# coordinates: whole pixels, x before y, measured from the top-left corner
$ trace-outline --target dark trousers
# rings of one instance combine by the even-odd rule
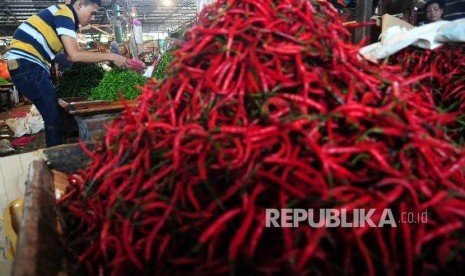
[[[48,147],[59,145],[63,143],[63,123],[55,89],[52,83],[49,71],[37,64],[24,59],[18,59],[17,62],[19,66],[15,70],[9,69],[11,79],[17,90],[30,100],[36,107],[42,116],[45,125],[46,143]]]

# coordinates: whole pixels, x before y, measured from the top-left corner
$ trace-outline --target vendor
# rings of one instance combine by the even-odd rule
[[[110,51],[111,53],[120,54],[119,44],[116,42],[118,41],[116,41],[114,36],[112,36],[112,41],[110,43]]]
[[[424,10],[427,22],[425,23],[431,23],[436,22],[442,20],[442,18],[444,10],[444,2],[440,0],[429,0],[424,6]]]
[[[11,78],[17,89],[23,93],[34,104],[41,114],[45,124],[46,143],[48,147],[62,144],[63,132],[63,124],[58,105],[56,92],[51,79],[49,65],[57,54],[64,49],[69,61],[76,62],[93,63],[107,61],[111,61],[119,68],[128,68],[127,58],[113,53],[104,53],[88,52],[80,49],[77,40],[77,32],[79,25],[84,26],[88,25],[97,13],[101,2],[100,0],[72,0],[69,5],[54,5],[47,8],[30,17],[27,21],[23,22],[14,33],[8,57],[8,67]]]

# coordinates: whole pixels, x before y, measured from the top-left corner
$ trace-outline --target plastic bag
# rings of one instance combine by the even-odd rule
[[[440,27],[437,31],[436,35],[435,40],[439,42],[465,42],[465,19],[458,19]]]
[[[438,21],[408,30],[395,26],[389,28],[381,35],[382,39],[380,42],[363,47],[359,52],[367,59],[374,61],[385,58],[411,45],[412,45],[427,49],[434,49],[438,47],[442,44],[435,39],[438,29],[443,26],[450,24],[448,21]]]
[[[143,35],[142,28],[141,26],[137,26],[135,24],[133,28],[135,41],[138,44],[143,44]]]
[[[5,60],[0,60],[0,77],[4,79],[10,79],[10,75],[8,69],[7,61]]]
[[[5,121],[8,126],[14,131],[14,137],[20,137],[26,134],[34,134],[44,129],[44,123],[42,117],[35,106],[32,105],[29,112],[25,117],[15,118],[10,118]]]
[[[143,76],[147,78],[151,78],[154,70],[154,66],[148,66],[146,70],[143,75]]]

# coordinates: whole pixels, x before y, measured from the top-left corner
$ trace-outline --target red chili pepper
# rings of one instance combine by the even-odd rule
[[[307,241],[307,244],[297,264],[297,267],[298,271],[302,271],[312,257],[315,251],[316,251],[321,239],[326,231],[326,228],[322,227],[319,227],[314,230],[309,241]]]
[[[271,7],[266,6],[263,4],[259,2],[250,0],[246,0],[247,4],[248,4],[252,7],[256,8],[257,10],[257,15],[260,15],[260,12],[262,16],[267,17],[267,18],[272,17],[273,12],[274,12],[271,8]]]
[[[281,227],[280,229],[282,233],[283,245],[286,251],[285,252],[291,253],[292,249],[293,241],[290,228],[286,227]],[[279,190],[279,205],[280,209],[288,208],[287,203],[289,197],[287,193],[283,190]],[[282,256],[285,258],[291,259],[294,257],[292,256]]]
[[[232,209],[225,213],[202,233],[199,239],[200,243],[204,243],[213,235],[214,235],[217,230],[221,227],[228,221],[235,217],[236,215],[240,213],[240,209]]]
[[[260,170],[256,172],[257,177],[261,177],[267,180],[264,182],[273,183],[277,184],[280,186],[290,194],[298,198],[304,198],[304,195],[301,190],[291,185],[285,181],[278,177],[270,173],[263,171]]]
[[[193,187],[195,183],[191,181],[187,186],[187,195],[189,199],[191,204],[192,204],[196,211],[200,211],[201,209],[200,205],[196,197],[194,192],[193,191]],[[202,180],[204,180],[203,178]]]
[[[243,209],[248,210],[241,226],[232,240],[229,248],[229,252],[228,256],[230,260],[236,260],[239,248],[243,243],[248,232],[251,226],[253,219],[255,215],[255,207],[254,209],[255,200],[259,193],[261,193],[265,188],[261,185],[257,185],[253,190],[250,199],[248,203]]]
[[[151,256],[151,254],[152,246],[156,237],[162,226],[163,226],[169,215],[172,212],[174,203],[178,200],[177,199],[180,189],[181,185],[177,185],[174,189],[174,193],[169,206],[167,207],[159,221],[157,223],[155,227],[148,237],[147,242],[145,248],[145,260],[149,260]]]
[[[318,110],[318,112],[324,113],[326,112],[326,108],[325,107],[309,98],[304,98],[300,96],[295,94],[281,93],[280,92],[280,97],[291,100],[292,101],[298,103],[305,104],[309,106]]]
[[[265,230],[266,224],[266,219],[265,210],[261,209],[257,215],[256,218],[257,222],[258,221],[256,226],[255,229],[251,235],[250,240],[250,245],[246,253],[248,257],[252,258],[255,254],[256,250],[257,247],[264,230]]]
[[[98,243],[95,243],[90,246],[79,256],[79,261],[81,262],[86,262],[89,256],[96,253],[99,245]]]
[[[463,230],[463,223],[460,221],[454,221],[456,222],[451,222],[444,225],[426,234],[425,235],[421,241],[419,241],[419,245],[420,247],[425,243],[429,241],[442,235],[446,235],[451,233],[456,230],[461,229]]]
[[[383,262],[386,267],[390,267],[390,259],[388,249],[382,233],[381,228],[377,227],[374,228],[374,234],[375,232],[377,242],[379,247],[382,254],[382,258]]]
[[[401,173],[390,166],[383,157],[377,150],[372,148],[372,149],[369,150],[369,152],[382,167],[385,171],[395,176],[402,177],[402,175]]]
[[[373,264],[372,259],[370,256],[369,252],[360,235],[356,234],[355,227],[353,231],[354,233],[354,237],[357,244],[359,248],[366,263],[367,271],[368,275],[375,275],[375,270]]]
[[[370,195],[365,195],[361,197],[353,200],[352,199],[350,203],[347,203],[343,205],[341,205],[340,209],[351,211],[356,208],[360,208],[369,205],[368,203],[370,203],[374,201],[373,197]]]
[[[405,252],[404,257],[405,257],[406,269],[406,275],[413,275],[414,273],[414,268],[413,264],[414,260],[414,254],[412,246],[411,228],[407,222],[402,222],[401,225],[401,231],[403,232],[403,236],[405,248],[404,247]],[[407,212],[407,208],[406,205],[403,201],[400,205],[400,206],[399,210],[401,214],[405,214]]]
[[[156,264],[160,267],[163,261],[162,259],[164,255],[167,248],[171,241],[171,235],[170,237],[169,235],[165,237],[161,243],[159,248],[158,248]]]
[[[124,248],[126,253],[127,253],[129,258],[138,269],[139,271],[143,271],[143,267],[142,264],[136,255],[131,245],[132,236],[133,236],[131,227],[130,222],[129,220],[124,220],[123,223],[123,227],[122,232],[123,230],[122,244]]]
[[[153,187],[157,185],[154,185],[161,179],[167,175],[172,171],[173,171],[173,167],[171,166],[167,166],[163,168],[144,182],[142,188],[144,190],[148,190]]]
[[[399,185],[406,188],[410,195],[414,203],[415,209],[419,210],[420,206],[419,200],[417,194],[412,186],[408,181],[404,179],[394,178],[384,178],[384,179],[377,183],[377,186],[381,187],[389,185]]]

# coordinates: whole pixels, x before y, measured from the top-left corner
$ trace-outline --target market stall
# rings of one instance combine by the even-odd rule
[[[134,104],[123,100],[117,104],[90,97],[91,101],[60,101],[67,113],[79,116],[117,110],[119,115],[106,124],[106,133],[90,145],[76,145],[71,152],[62,148],[46,158],[49,164],[33,162],[22,224],[29,226],[33,233],[20,232],[14,275],[22,274],[28,259],[37,264],[44,241],[51,245],[52,270],[73,275],[101,274],[106,275],[385,275],[464,275],[465,191],[464,96],[465,40],[440,40],[435,34],[431,39],[431,49],[418,48],[415,43],[424,41],[424,37],[401,46],[392,43],[410,32],[397,26],[397,33],[386,31],[379,44],[367,46],[355,44],[349,29],[376,25],[376,21],[349,25],[340,17],[339,11],[326,1],[291,0],[287,1],[238,1],[220,0],[203,8],[196,23],[183,36],[184,40],[163,54],[155,66],[152,80],[139,85]],[[51,176],[66,156],[79,156],[78,165],[65,172],[63,185]],[[108,75],[122,95],[133,89],[119,76]],[[427,28],[443,35],[452,32],[429,25],[422,29],[412,28],[412,34],[426,35]],[[63,189],[53,202],[54,184]],[[36,218],[46,221],[47,228],[39,228]],[[464,23],[458,21],[450,25],[461,31]],[[110,86],[106,84],[99,92],[105,96]],[[43,239],[30,240],[35,235],[42,235]],[[55,230],[56,215],[61,225]],[[44,209],[30,210],[37,205]]]

